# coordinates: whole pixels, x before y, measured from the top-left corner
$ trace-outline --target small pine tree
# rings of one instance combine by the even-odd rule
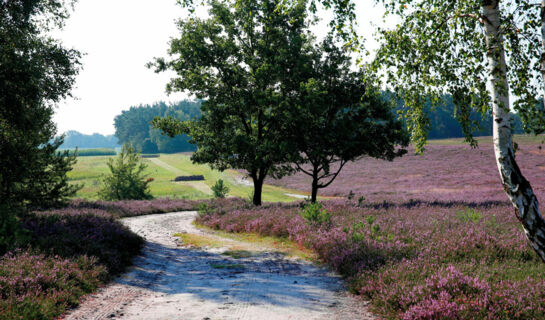
[[[219,179],[212,188],[211,188],[214,193],[215,198],[225,198],[227,194],[230,190],[228,186],[225,185],[222,179]]]
[[[150,192],[149,187],[149,183],[153,181],[153,178],[147,178],[144,172],[147,167],[140,159],[139,155],[132,146],[125,144],[122,148],[121,153],[114,159],[110,158],[107,164],[111,173],[102,179],[102,187],[98,194],[101,199],[112,201],[117,200],[137,200],[152,199],[153,197]]]

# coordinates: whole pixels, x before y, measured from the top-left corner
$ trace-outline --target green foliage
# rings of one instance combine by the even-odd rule
[[[194,16],[177,22],[182,35],[170,42],[171,60],[157,59],[152,65],[158,72],[173,70],[179,75],[167,85],[167,92],[187,91],[206,101],[202,105],[202,117],[196,121],[183,123],[172,118],[157,119],[153,125],[172,135],[184,133],[189,134],[198,147],[191,159],[198,163],[207,163],[216,169],[223,170],[229,168],[247,170],[254,183],[254,204],[260,205],[264,178],[269,175],[280,176],[286,173],[284,164],[290,148],[288,143],[282,139],[284,117],[280,115],[288,96],[299,87],[297,72],[307,61],[301,58],[308,45],[309,40],[304,1],[299,1],[295,8],[287,12],[276,9],[281,0],[238,1],[211,0],[209,4],[209,18],[205,19]]]
[[[60,42],[51,38],[47,33],[50,29],[62,26],[62,22],[67,16],[65,1],[57,0],[43,1],[33,0],[31,1],[3,1],[0,8],[0,77],[0,203],[10,203],[14,206],[43,207],[62,205],[68,197],[72,196],[79,187],[67,184],[66,175],[75,161],[75,157],[65,157],[57,152],[57,148],[62,144],[62,137],[55,139],[56,127],[52,119],[55,104],[68,96],[79,70],[79,52],[64,48]]]
[[[366,216],[364,221],[368,223],[367,224],[362,221],[353,224],[351,230],[344,228],[344,232],[350,234],[350,239],[355,243],[359,243],[364,242],[370,239],[377,241],[392,242],[394,238],[393,234],[381,231],[381,226],[377,223],[375,223],[377,217],[373,216]]]
[[[169,117],[178,121],[190,120],[199,118],[201,114],[200,108],[201,104],[201,100],[192,101],[187,100],[172,104],[168,104],[161,102],[151,105],[146,105],[134,106],[115,117],[114,124],[116,129],[115,136],[119,139],[119,143],[125,144],[126,143],[130,144],[143,153],[169,153],[187,151],[194,151],[195,147],[188,142],[189,138],[185,135],[181,135],[177,137],[164,135],[158,130],[153,128],[151,124],[152,120],[157,117]]]
[[[404,97],[406,104],[403,110],[418,150],[424,147],[429,120],[425,112],[425,97],[429,97],[432,106],[438,106],[444,103],[441,97],[445,92],[449,93],[455,106],[454,116],[460,124],[467,140],[474,145],[473,133],[480,128],[477,119],[470,117],[474,112],[486,115],[490,113],[492,101],[485,79],[491,77],[487,57],[486,37],[481,30],[485,21],[481,18],[485,2],[470,0],[460,1],[436,0],[415,1],[409,0],[400,5],[398,1],[380,0],[386,7],[388,12],[401,17],[402,22],[394,30],[380,30],[382,46],[377,55],[377,67],[386,70],[385,74],[394,86],[394,91]],[[543,131],[544,118],[543,105],[537,100],[542,82],[540,71],[541,44],[539,7],[531,5],[526,1],[516,1],[516,6],[510,1],[499,1],[503,46],[510,66],[506,75],[511,90],[517,97],[513,104],[514,109],[520,116],[528,131],[539,133]]]
[[[225,198],[229,191],[230,190],[228,186],[223,183],[225,182],[221,179],[219,179],[215,184],[215,185],[211,187],[212,190],[215,198]]]
[[[372,157],[390,160],[407,152],[402,148],[408,144],[408,136],[403,128],[402,123],[396,120],[390,105],[384,101],[380,93],[374,86],[371,80],[374,76],[363,68],[354,70],[349,52],[331,37],[327,37],[321,44],[315,45],[305,57],[311,67],[299,69],[298,80],[300,84],[291,107],[285,111],[286,125],[285,133],[290,143],[297,151],[293,160],[296,164],[297,170],[312,177],[312,201],[316,201],[318,189],[328,187],[347,163],[365,155]]]
[[[357,205],[358,207],[362,207],[364,203],[365,199],[365,197],[364,196],[360,196],[358,199],[358,203]]]
[[[209,203],[205,202],[201,202],[198,206],[197,209],[198,213],[201,218],[207,215],[214,213],[214,209]]]
[[[21,226],[17,216],[18,216],[15,209],[11,208],[6,204],[0,204],[0,256],[4,255],[8,251],[17,248],[21,246],[29,240],[27,233]]]
[[[102,179],[102,187],[98,194],[100,198],[106,200],[140,200],[153,198],[150,192],[149,184],[154,178],[147,178],[144,173],[147,166],[141,162],[139,155],[132,146],[125,144],[120,153],[115,159],[108,159],[108,167],[111,173]]]
[[[467,222],[478,223],[483,219],[483,216],[481,212],[476,210],[477,209],[469,208],[465,208],[465,210],[460,210],[456,212],[456,216],[463,222]]]
[[[316,202],[314,203],[308,203],[304,206],[300,212],[301,215],[308,223],[320,225],[329,225],[331,222],[331,214],[325,209],[321,203]]]

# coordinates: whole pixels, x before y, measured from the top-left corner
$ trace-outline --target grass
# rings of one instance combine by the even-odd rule
[[[228,170],[221,172],[212,169],[206,165],[193,164],[188,154],[161,154],[159,158],[147,158],[143,160],[148,166],[145,174],[155,179],[150,185],[152,195],[157,198],[164,197],[190,199],[194,200],[203,199],[209,199],[213,197],[210,188],[221,178],[230,189],[229,196],[248,198],[254,187],[238,182],[243,178],[242,174],[234,170]],[[109,156],[80,157],[72,171],[67,174],[72,183],[85,185],[78,193],[76,197],[95,201],[98,197],[101,177],[109,173],[107,163]],[[295,201],[298,199],[286,195],[286,193],[301,194],[297,191],[277,186],[265,185],[263,191],[263,201],[272,202],[284,202]],[[205,176],[205,181],[197,182],[190,181],[186,182],[173,182],[174,178],[181,175],[201,175]]]
[[[182,233],[173,234],[183,240],[184,244],[193,246],[199,248],[228,248],[223,254],[230,256],[236,259],[247,258],[260,251],[269,250],[279,252],[287,256],[315,262],[317,262],[316,255],[313,251],[285,238],[280,238],[268,236],[263,236],[256,233],[231,233],[222,231],[212,230],[204,226],[198,225],[196,226],[210,233],[201,235]],[[224,239],[234,240],[232,241],[225,241]]]

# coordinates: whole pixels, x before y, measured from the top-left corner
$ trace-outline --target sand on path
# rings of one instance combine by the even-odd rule
[[[180,212],[174,213],[125,218],[120,220],[132,230],[146,239],[146,244],[141,254],[134,259],[134,267],[95,294],[87,297],[80,306],[67,315],[65,319],[196,319],[200,320],[235,319],[376,319],[366,309],[365,304],[358,298],[347,293],[340,278],[326,269],[301,260],[286,257],[278,252],[263,249],[248,257],[236,259],[221,254],[226,248],[207,249],[186,247],[172,234],[181,232],[203,234],[192,224],[197,212]],[[232,239],[225,239],[226,243],[233,243]]]

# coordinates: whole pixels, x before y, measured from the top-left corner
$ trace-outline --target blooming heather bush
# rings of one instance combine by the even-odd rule
[[[53,319],[69,308],[77,305],[80,297],[95,290],[108,276],[105,268],[96,264],[96,259],[83,256],[73,259],[64,259],[57,256],[48,256],[41,254],[34,254],[29,251],[17,251],[0,257],[0,319],[4,320],[21,319]]]
[[[0,258],[0,319],[52,319],[64,313],[66,309],[77,305],[80,297],[95,290],[99,285],[103,284],[114,275],[124,270],[131,262],[132,257],[139,252],[143,244],[143,239],[115,220],[113,214],[100,208],[99,204],[92,208],[78,208],[74,206],[63,209],[29,213],[21,217],[20,221],[26,237],[26,243],[21,245],[23,249],[19,249]]]
[[[110,213],[115,217],[127,217],[181,211],[198,210],[200,203],[206,203],[213,208],[220,210],[229,210],[240,207],[248,207],[244,200],[236,198],[232,198],[208,200],[195,200],[179,199],[159,198],[161,199],[143,200],[119,201],[90,201],[79,199],[73,200],[69,206],[70,208],[79,209],[99,209]]]
[[[471,209],[455,201],[442,203],[437,201],[383,202],[360,204],[342,199],[323,202],[324,208],[331,213],[331,224],[327,227],[307,223],[299,214],[297,204],[268,205],[261,208],[232,210],[224,214],[211,214],[199,218],[199,222],[210,227],[235,232],[252,232],[264,235],[286,237],[316,251],[322,260],[348,278],[351,290],[369,299],[373,311],[392,319],[545,319],[545,266],[528,245],[524,235],[509,205],[498,203],[473,203]]]
[[[111,214],[98,209],[85,209],[75,210],[71,208],[44,212],[38,212],[29,215],[23,219],[23,228],[31,232],[31,246],[45,252],[65,257],[77,257],[83,255],[96,257],[99,263],[105,266],[111,274],[117,274],[130,264],[132,257],[139,252],[143,244],[143,239],[115,220]]]

